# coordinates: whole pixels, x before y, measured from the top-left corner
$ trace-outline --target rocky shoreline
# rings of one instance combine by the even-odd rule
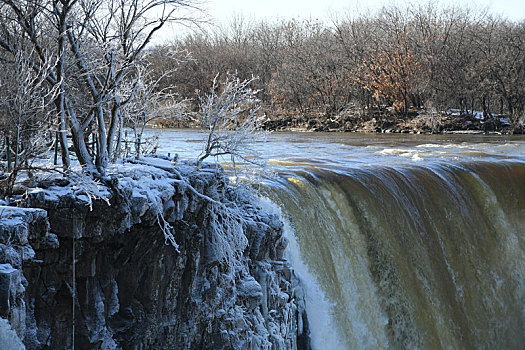
[[[29,190],[17,206],[0,206],[0,316],[7,320],[28,349],[57,348],[104,349],[309,349],[310,340],[302,289],[289,263],[282,257],[287,244],[279,217],[263,212],[248,192],[230,186],[221,170],[212,164],[197,171],[194,166],[175,166],[166,160],[156,159],[152,164],[128,164],[115,171],[109,184],[97,196],[62,179],[49,181]]]
[[[489,118],[482,120],[473,116],[465,116],[441,114],[413,114],[407,117],[403,117],[392,113],[380,112],[369,114],[363,114],[356,112],[348,112],[330,117],[322,116],[306,117],[297,115],[293,116],[274,116],[265,123],[265,129],[269,131],[327,132],[364,132],[387,133],[435,134],[525,134],[525,126],[521,125],[516,127],[509,124],[502,118]]]
[[[483,118],[478,114],[474,115],[460,115],[456,113],[412,113],[405,117],[390,111],[378,111],[367,113],[359,111],[345,111],[333,116],[319,115],[304,115],[296,113],[282,114],[274,114],[267,107],[265,111],[268,117],[262,128],[267,131],[316,132],[346,132],[432,134],[491,134],[498,135],[525,134],[525,124],[515,126],[511,125],[505,118],[496,116]],[[160,128],[199,128],[198,124],[191,120],[159,120],[151,127]]]

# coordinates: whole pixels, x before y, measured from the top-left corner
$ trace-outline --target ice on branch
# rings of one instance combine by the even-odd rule
[[[214,79],[210,91],[207,95],[200,97],[200,111],[197,115],[198,120],[202,127],[208,130],[208,134],[202,154],[198,159],[198,166],[208,157],[230,156],[234,170],[236,170],[236,161],[240,160],[249,163],[263,165],[255,150],[249,146],[262,135],[262,124],[265,118],[264,114],[259,113],[259,100],[257,96],[258,90],[253,90],[250,86],[257,78],[253,77],[249,79],[242,80],[234,74],[228,73],[223,81],[219,81],[218,74]]]

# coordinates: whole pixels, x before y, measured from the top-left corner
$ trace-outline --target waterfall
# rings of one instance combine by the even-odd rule
[[[371,165],[346,169],[342,167],[327,169],[312,167],[297,168],[268,181],[264,193],[282,208],[291,233],[289,256],[307,286],[307,294],[319,289],[317,297],[306,299],[314,347],[328,349],[322,334],[336,334],[343,348],[356,349],[399,348],[407,349],[462,348],[519,348],[525,341],[525,166],[524,162],[503,160],[402,166]],[[327,319],[313,313],[321,308],[326,309]]]

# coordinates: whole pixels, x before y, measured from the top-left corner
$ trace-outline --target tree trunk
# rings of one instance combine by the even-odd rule
[[[136,159],[139,159],[140,155],[140,151],[142,135],[142,132],[136,132],[135,150],[136,152]]]
[[[106,130],[103,110],[102,105],[100,101],[98,101],[97,111],[98,137],[99,152],[97,155],[95,164],[99,173],[103,176],[105,175],[108,162],[107,135]]]
[[[67,140],[67,134],[66,132],[67,128],[65,99],[64,76],[64,69],[66,33],[66,20],[69,9],[70,8],[64,5],[61,12],[59,12],[59,26],[58,49],[57,76],[57,82],[59,85],[59,94],[57,97],[56,105],[59,113],[59,136],[61,151],[62,164],[64,171],[68,170],[70,167],[70,159]]]
[[[111,112],[111,119],[107,139],[107,151],[110,159],[115,161],[116,155],[116,149],[114,149],[115,140],[121,117],[120,110],[121,105],[119,96],[117,95],[117,91],[115,91],[113,97],[113,104]]]
[[[16,130],[15,147],[15,157],[13,167],[13,169],[17,169],[17,168],[19,164],[19,160],[20,146],[19,148],[20,142],[20,132],[21,124],[20,115],[19,118]]]
[[[123,123],[123,119],[124,118],[120,117],[120,121],[118,130],[117,135],[116,144],[113,161],[115,161],[119,158],[120,158],[122,138]]]
[[[77,156],[79,160],[85,171],[91,175],[97,172],[93,163],[93,159],[89,153],[85,140],[85,131],[79,123],[76,115],[74,110],[66,104],[70,118],[72,137],[74,143],[77,151],[78,152]],[[103,175],[102,173],[99,174]]]

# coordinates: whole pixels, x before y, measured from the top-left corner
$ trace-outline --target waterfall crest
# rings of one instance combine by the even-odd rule
[[[525,197],[525,164],[519,161],[481,162],[458,164],[439,164],[397,167],[393,166],[365,167],[358,169],[330,169],[308,168],[298,169],[269,182],[266,195],[282,207],[294,231],[302,258],[330,303],[333,322],[347,348],[371,349],[384,348],[518,348],[525,343]]]

